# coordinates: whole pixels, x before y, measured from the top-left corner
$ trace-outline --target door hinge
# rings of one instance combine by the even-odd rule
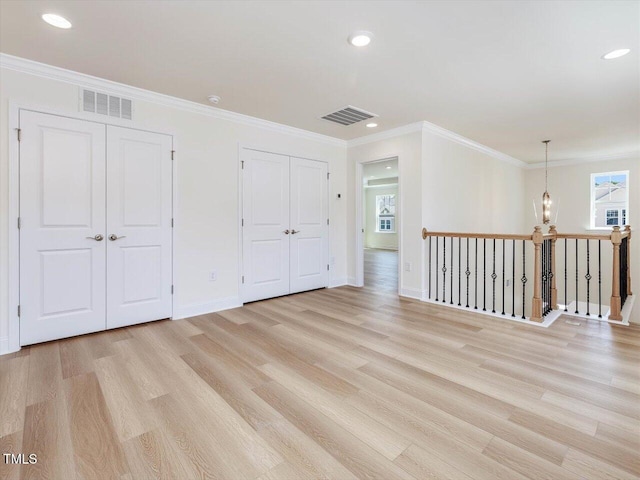
[[[18,142],[21,142],[21,130],[20,128],[16,128],[17,134],[17,138]]]
[[[174,287],[172,284],[171,289],[171,293],[173,296],[174,292]]]
[[[246,277],[242,276],[242,281],[243,285],[245,282],[245,278]]]
[[[21,229],[21,217],[18,217],[17,220],[17,228],[20,229]]]
[[[244,224],[244,220],[242,217],[241,221],[241,225],[243,228]]]
[[[244,169],[244,161],[241,161],[241,169]]]
[[[17,307],[17,314],[19,318],[21,315],[21,307],[19,304]]]
[[[327,172],[327,180],[329,180],[330,174],[331,173]]]
[[[172,217],[171,222],[171,226],[173,229],[174,225],[174,220]]]
[[[171,150],[171,159],[173,162],[175,155],[175,150]]]
[[[330,223],[329,219],[327,219],[327,225],[331,224]]]
[[[329,264],[327,264],[327,271],[329,271],[330,267],[329,268]]]

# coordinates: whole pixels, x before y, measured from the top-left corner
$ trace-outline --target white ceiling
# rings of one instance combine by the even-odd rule
[[[348,140],[373,132],[362,123],[345,127],[319,119],[321,115],[349,104],[380,114],[378,132],[424,119],[524,161],[535,162],[543,159],[542,139],[551,138],[550,160],[638,151],[640,139],[640,3],[636,1],[340,1],[94,1],[0,1],[0,48],[2,52],[202,103],[210,93],[223,97],[218,107]],[[362,28],[374,32],[375,40],[363,50],[347,45],[347,35]],[[63,15],[74,24],[71,30],[58,30],[39,20],[45,11]],[[629,55],[609,62],[600,58],[605,52],[624,47],[633,49]]]
[[[367,183],[369,180],[392,179],[394,181],[388,183],[397,183],[398,171],[398,165],[397,158],[389,159],[375,162],[365,163],[363,166],[363,183]]]

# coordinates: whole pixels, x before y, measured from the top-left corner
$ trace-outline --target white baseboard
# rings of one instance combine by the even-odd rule
[[[401,296],[415,299],[422,300],[425,294],[425,292],[419,289],[405,288],[404,287],[400,289],[400,294]]]
[[[341,277],[334,279],[329,283],[329,287],[327,288],[333,288],[346,285],[348,284],[347,278],[345,277]]]
[[[348,277],[347,280],[347,285],[357,287],[359,286],[356,283],[356,278],[354,277]]]
[[[5,353],[10,353],[9,350],[9,341],[8,337],[0,337],[0,355],[7,354]]]
[[[239,296],[234,296],[232,297],[222,298],[209,302],[189,304],[187,305],[178,306],[174,309],[173,320],[175,320],[197,316],[207,314],[239,307],[243,304]]]

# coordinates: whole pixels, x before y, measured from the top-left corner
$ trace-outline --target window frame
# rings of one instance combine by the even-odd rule
[[[626,193],[624,201],[624,205],[605,209],[605,224],[607,221],[607,212],[610,210],[618,210],[618,221],[623,220],[625,225],[620,224],[621,229],[627,224],[629,224],[629,193],[630,187],[629,183],[630,177],[630,170],[624,170],[622,171],[618,171],[598,172],[590,174],[590,230],[611,230],[614,225],[596,226],[596,215],[597,211],[596,198],[596,187],[595,182],[597,177],[606,176],[611,176],[624,175],[626,179]]]
[[[376,223],[375,232],[385,234],[391,233],[395,234],[396,232],[395,220],[396,216],[395,209],[395,203],[397,195],[393,193],[376,195],[375,194],[376,216]],[[394,196],[394,214],[381,214],[379,211],[379,197],[389,197]],[[389,229],[381,229],[381,221],[389,221]]]

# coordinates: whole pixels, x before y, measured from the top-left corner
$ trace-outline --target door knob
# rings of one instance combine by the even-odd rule
[[[94,235],[96,236],[90,237],[86,237],[87,239],[91,239],[97,241],[102,241],[104,239],[103,235],[99,234]]]
[[[114,241],[118,240],[119,239],[124,238],[127,236],[122,236],[118,237],[116,234],[112,234],[109,236],[109,240]]]
[[[288,235],[290,232],[288,228],[287,230],[285,230],[282,232]]]
[[[300,231],[296,231],[294,228],[292,231],[291,229],[291,234],[294,235],[298,233],[300,233]]]

